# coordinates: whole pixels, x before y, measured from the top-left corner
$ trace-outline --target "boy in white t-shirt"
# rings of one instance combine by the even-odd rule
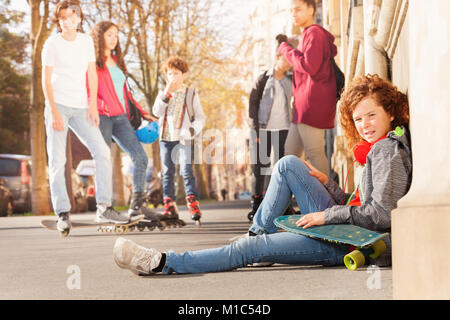
[[[112,194],[112,168],[110,158],[110,151],[103,138],[98,127],[99,123],[96,98],[88,100],[86,82],[86,71],[90,90],[93,97],[97,97],[97,76],[95,64],[96,59],[92,37],[79,32],[83,15],[78,1],[66,0],[58,3],[54,11],[54,20],[59,32],[48,39],[44,45],[42,53],[42,79],[46,105],[44,113],[47,138],[47,146],[51,197],[54,211],[58,216],[57,229],[66,236],[69,232],[71,227],[69,216],[71,207],[66,187],[65,174],[67,132],[69,128],[75,133],[83,144],[87,146],[96,164],[95,184],[96,188],[97,212],[97,222],[128,223],[129,216],[116,212],[111,206]]]

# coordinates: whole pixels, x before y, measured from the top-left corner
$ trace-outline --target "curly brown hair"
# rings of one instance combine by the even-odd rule
[[[55,22],[58,32],[62,32],[62,30],[59,24],[60,14],[61,10],[67,9],[69,8],[73,10],[81,19],[81,21],[77,30],[83,32],[82,25],[84,19],[84,15],[81,9],[80,2],[79,0],[66,0],[58,2],[53,12],[53,16],[51,20],[54,24]]]
[[[168,70],[169,69],[177,69],[181,71],[183,73],[187,73],[189,70],[188,64],[182,58],[178,56],[171,56],[166,62],[164,65],[163,70],[166,74]]]
[[[367,97],[374,99],[389,115],[395,117],[391,124],[391,129],[401,126],[409,125],[409,108],[407,95],[401,92],[390,82],[381,78],[377,74],[363,76],[356,78],[347,86],[341,97],[340,112],[340,123],[343,128],[348,147],[351,149],[359,142],[363,141],[356,129],[353,118],[353,113],[358,104]]]
[[[111,27],[115,27],[118,31],[119,29],[117,25],[110,21],[102,21],[97,23],[91,31],[91,35],[94,41],[97,68],[101,69],[105,69],[105,43],[104,36],[105,32],[109,30]],[[123,56],[119,42],[117,42],[115,49],[111,51],[111,54],[117,58],[117,62],[120,69],[127,75],[127,70],[124,61]]]

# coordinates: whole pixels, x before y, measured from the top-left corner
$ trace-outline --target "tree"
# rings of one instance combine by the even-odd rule
[[[101,20],[111,20],[119,26],[121,46],[126,58],[129,75],[150,111],[159,90],[165,86],[165,78],[162,71],[164,61],[171,55],[178,55],[186,59],[191,64],[187,84],[197,88],[201,98],[202,105],[207,116],[206,128],[212,128],[224,131],[231,124],[234,128],[245,110],[243,99],[246,94],[235,81],[241,75],[233,71],[235,67],[232,57],[227,57],[232,50],[225,52],[224,48],[229,49],[226,25],[221,24],[222,17],[228,13],[222,9],[223,0],[120,0],[116,1],[102,0],[94,0],[94,6],[85,6],[91,10],[88,14],[88,21],[92,24]],[[200,180],[198,184],[203,195],[208,194],[209,184],[205,173],[211,171],[204,164],[194,167]],[[152,144],[152,157],[156,171],[161,170],[158,144]]]
[[[47,157],[45,147],[45,137],[44,110],[45,104],[41,80],[42,74],[41,52],[45,41],[48,37],[51,31],[49,24],[49,0],[29,0],[31,16],[31,32],[30,36],[31,44],[31,84],[30,103],[31,107],[30,120],[30,127],[31,149],[33,167],[32,174],[32,210],[35,214],[40,215],[46,214],[51,211],[49,199],[49,191],[46,168],[47,162]],[[43,5],[43,14],[42,16],[40,10]]]

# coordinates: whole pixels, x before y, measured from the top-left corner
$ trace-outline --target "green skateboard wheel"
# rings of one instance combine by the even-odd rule
[[[345,256],[344,259],[344,263],[345,265],[348,269],[353,271],[362,266],[365,264],[365,258],[363,254],[359,250],[355,250]]]
[[[369,256],[369,257],[373,259],[376,259],[386,251],[386,245],[383,240],[380,240],[378,241],[372,245],[373,254],[372,252]]]

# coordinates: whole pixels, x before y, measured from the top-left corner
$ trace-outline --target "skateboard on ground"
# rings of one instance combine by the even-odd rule
[[[104,232],[113,232],[123,234],[129,231],[133,231],[135,227],[140,221],[144,219],[144,217],[129,223],[124,224],[106,223],[104,222],[102,223],[94,221],[84,220],[86,221],[75,220],[71,220],[71,229],[82,228],[97,228],[97,231]],[[49,230],[57,231],[56,224],[57,226],[57,220],[45,219],[40,222],[41,226]],[[62,236],[67,237],[69,232],[61,234]]]
[[[316,226],[305,229],[299,227],[295,224],[303,215],[292,215],[288,216],[280,216],[273,221],[275,225],[289,232],[299,234],[313,238],[326,240],[332,242],[353,245],[356,249],[351,252],[344,257],[344,265],[350,270],[355,270],[359,267],[364,265],[367,257],[375,259],[386,251],[386,245],[382,239],[388,236],[388,233],[381,234],[364,228],[349,224],[339,224]]]

